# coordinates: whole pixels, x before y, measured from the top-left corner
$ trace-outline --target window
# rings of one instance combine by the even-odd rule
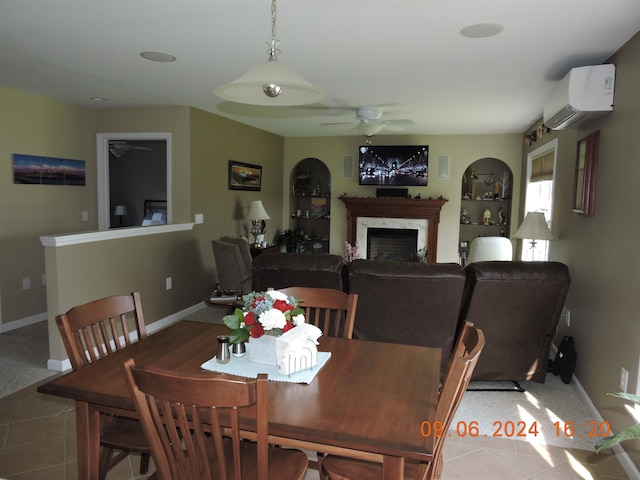
[[[531,212],[543,212],[550,227],[552,222],[552,210],[554,186],[554,182],[557,146],[557,139],[556,139],[529,153],[527,164],[527,180],[525,206],[524,213]],[[541,260],[548,260],[549,241],[540,240],[536,242],[536,248]],[[528,250],[523,248],[521,254],[521,260],[527,260]]]

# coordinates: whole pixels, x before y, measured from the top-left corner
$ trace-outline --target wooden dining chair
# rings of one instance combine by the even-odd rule
[[[245,479],[303,479],[307,469],[307,456],[302,451],[268,446],[268,380],[266,374],[259,374],[257,379],[223,377],[218,374],[197,372],[192,375],[180,375],[170,371],[138,367],[131,358],[123,364],[123,371],[138,415],[149,442],[157,469],[162,479],[182,480]],[[255,435],[240,431],[243,426],[240,418],[242,411],[248,412],[248,407],[255,410],[255,420],[249,428],[255,428]],[[255,441],[242,440],[248,437]]]
[[[130,295],[111,296],[74,307],[64,314],[58,315],[55,319],[73,370],[78,370],[129,345],[134,341],[130,336],[135,330],[138,340],[146,337],[146,330],[142,308],[141,298],[139,292],[134,292]],[[140,423],[133,419],[103,414],[101,421],[101,429],[100,480],[104,480],[108,472],[132,452],[141,453],[140,474],[146,474],[149,468],[150,450]]]
[[[442,451],[449,427],[471,378],[472,374],[485,343],[483,332],[475,327],[469,322],[465,322],[457,341],[442,385],[439,394],[435,419],[432,425],[437,425],[442,433],[434,438],[434,447],[433,461],[425,463],[405,459],[404,478],[409,480],[435,480],[441,478],[442,468]],[[382,464],[332,455],[327,455],[322,464],[323,470],[330,480],[345,480],[382,479]]]
[[[307,322],[316,326],[321,329],[324,335],[348,339],[352,339],[358,298],[358,294],[348,294],[336,289],[308,287],[289,287],[277,290],[296,299],[299,306],[304,309]],[[320,480],[326,480],[326,476],[321,469],[324,456],[321,452],[317,452],[317,464]]]
[[[304,287],[290,287],[278,290],[278,291],[295,298],[299,306],[304,309],[307,322],[320,328],[324,335],[348,339],[352,338],[358,298],[358,294],[348,294],[336,289]]]

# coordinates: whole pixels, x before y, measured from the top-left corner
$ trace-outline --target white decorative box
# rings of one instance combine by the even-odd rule
[[[248,349],[249,361],[256,363],[277,366],[276,349],[276,337],[271,335],[264,335],[258,338],[249,338]]]

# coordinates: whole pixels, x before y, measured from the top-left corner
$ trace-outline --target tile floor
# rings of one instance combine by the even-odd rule
[[[74,403],[61,398],[42,395],[33,386],[16,393],[0,399],[0,479],[15,480],[77,480]],[[528,479],[535,480],[568,480],[572,479],[617,480],[629,478],[613,455],[599,454],[582,450],[570,450],[557,447],[542,447],[515,440],[457,438],[453,437],[447,441],[444,452],[445,462],[442,480]],[[131,456],[129,460],[121,463],[108,476],[108,480],[137,480],[147,478],[138,474],[139,458]],[[310,469],[305,479],[312,480],[318,479],[318,472]]]

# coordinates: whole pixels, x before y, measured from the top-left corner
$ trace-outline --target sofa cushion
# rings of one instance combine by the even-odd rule
[[[472,380],[497,381],[529,381],[544,382],[546,373],[550,347],[569,287],[570,279],[567,265],[557,262],[520,262],[489,261],[469,264],[466,268],[467,278],[465,289],[465,303],[461,311],[461,320],[468,320],[484,332],[486,343],[473,375]]]
[[[272,253],[258,256],[253,260],[253,290],[262,291],[269,288],[280,289],[294,286],[305,287],[330,288],[345,291],[346,275],[346,262],[341,256],[329,254],[294,253]]]
[[[443,348],[443,372],[446,367],[453,345],[458,325],[458,317],[465,281],[465,273],[463,268],[456,263],[436,264],[428,264],[416,262],[381,262],[360,259],[352,262],[349,266],[349,292],[359,294],[353,337],[359,339]]]

